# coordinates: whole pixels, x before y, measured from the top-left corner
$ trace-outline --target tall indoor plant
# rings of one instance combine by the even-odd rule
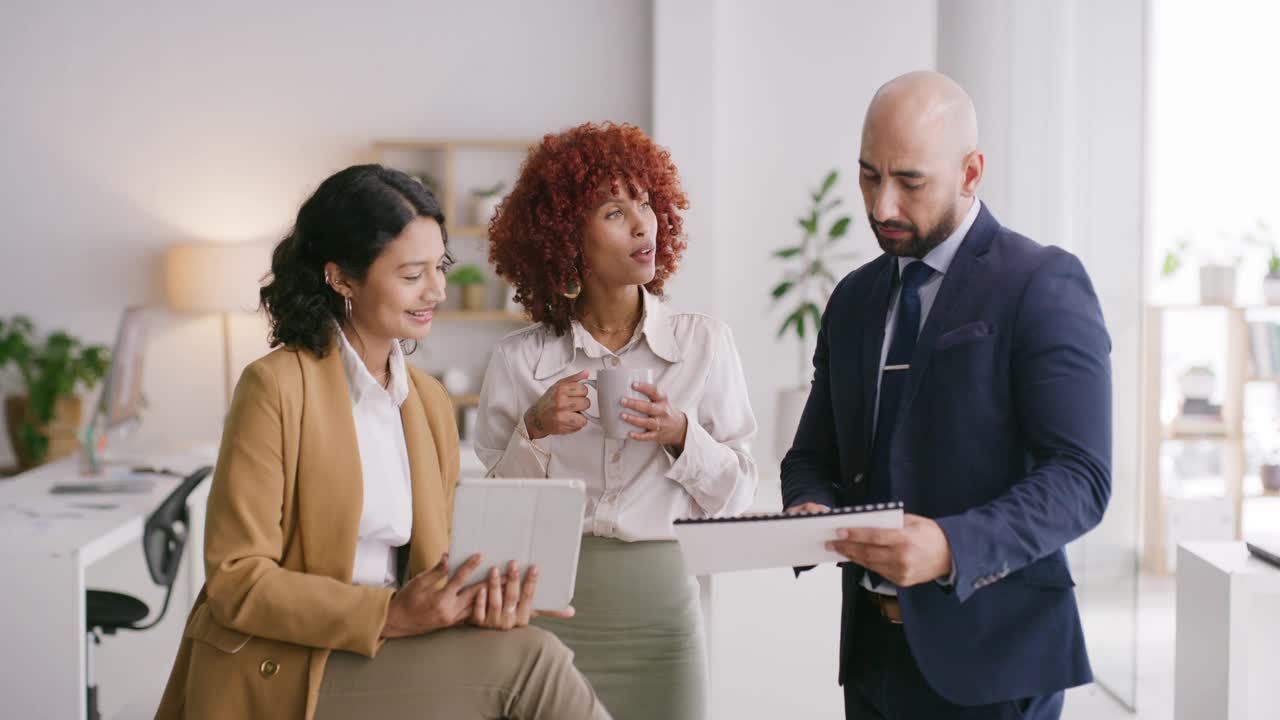
[[[76,390],[90,390],[105,377],[109,366],[109,353],[105,346],[86,344],[64,332],[55,332],[42,339],[37,338],[32,320],[21,315],[6,320],[0,318],[0,370],[15,369],[23,394],[9,395],[5,401],[5,415],[10,437],[21,469],[25,469],[69,453],[76,448],[82,406]]]
[[[775,451],[780,458],[790,445],[809,391],[812,345],[818,331],[823,307],[835,286],[837,278],[830,267],[830,261],[850,259],[852,254],[834,256],[829,254],[835,244],[847,235],[851,220],[848,215],[829,216],[843,203],[841,199],[832,197],[832,191],[839,178],[838,171],[833,169],[826,175],[818,188],[810,192],[811,205],[797,221],[804,234],[797,243],[778,249],[772,254],[786,265],[782,279],[771,291],[775,305],[785,302],[789,310],[778,330],[778,338],[790,335],[795,336],[798,356],[797,385],[780,390],[775,415]]]

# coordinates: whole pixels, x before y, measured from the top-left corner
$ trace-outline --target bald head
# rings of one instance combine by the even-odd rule
[[[864,143],[867,133],[889,132],[911,136],[918,142],[940,145],[939,149],[958,157],[977,149],[978,139],[977,115],[971,98],[959,84],[941,73],[930,71],[919,71],[900,76],[883,85],[874,96],[868,109],[864,130]]]
[[[978,128],[974,104],[962,87],[942,73],[923,71],[900,76],[883,85],[873,97],[865,118],[859,163],[862,169],[861,185],[873,231],[887,253],[920,257],[946,239],[972,204],[982,175],[984,160],[977,150]]]

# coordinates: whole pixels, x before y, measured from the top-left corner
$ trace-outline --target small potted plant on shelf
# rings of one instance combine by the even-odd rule
[[[71,453],[79,446],[77,436],[81,420],[81,402],[76,390],[90,390],[105,377],[109,366],[109,352],[105,346],[88,345],[64,332],[56,332],[43,339],[36,338],[33,323],[27,317],[17,316],[7,320],[0,319],[0,371],[15,367],[24,393],[8,396],[5,401],[5,419],[20,469],[27,469]]]
[[[487,225],[496,213],[497,207],[502,199],[502,192],[505,188],[505,182],[499,181],[491,187],[473,190],[473,205],[474,223],[478,225]]]
[[[465,264],[457,267],[448,275],[448,284],[462,288],[462,309],[466,311],[478,311],[484,309],[486,292],[485,284],[487,279],[480,267],[474,264]]]
[[[1263,279],[1263,293],[1266,305],[1280,305],[1280,255],[1273,249],[1268,260],[1268,271],[1266,275]]]
[[[1264,302],[1268,305],[1280,305],[1280,249],[1277,245],[1266,222],[1258,219],[1255,229],[1245,235],[1246,242],[1263,248],[1268,252],[1267,271],[1262,280],[1262,287]]]
[[[1171,277],[1193,256],[1200,256],[1202,261],[1199,270],[1199,291],[1201,305],[1231,305],[1235,303],[1236,291],[1236,269],[1242,258],[1238,252],[1233,252],[1235,244],[1224,234],[1224,241],[1215,246],[1214,251],[1206,251],[1196,246],[1186,237],[1179,239],[1166,253],[1161,270],[1162,277]]]
[[[1260,479],[1264,490],[1269,493],[1280,493],[1280,451],[1274,448],[1266,454],[1266,457],[1260,467]]]
[[[797,221],[804,232],[798,243],[776,250],[772,255],[788,265],[781,281],[770,291],[775,304],[786,299],[791,300],[790,309],[778,331],[778,338],[794,333],[798,352],[798,385],[780,390],[775,411],[775,451],[780,458],[790,446],[809,392],[810,340],[816,338],[822,309],[835,285],[836,277],[828,263],[834,260],[849,260],[855,255],[830,256],[830,251],[837,242],[847,234],[851,220],[848,215],[840,215],[827,223],[827,215],[842,203],[841,199],[828,197],[838,179],[838,171],[831,169],[817,189],[810,192],[811,205]]]
[[[410,175],[411,179],[415,180],[425,187],[433,193],[439,193],[439,185],[436,179],[431,174],[424,171],[421,171]]]

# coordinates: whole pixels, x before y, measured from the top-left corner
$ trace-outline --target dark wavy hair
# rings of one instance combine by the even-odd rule
[[[334,261],[347,277],[363,282],[372,263],[412,220],[419,217],[432,218],[440,225],[448,257],[448,239],[444,215],[435,196],[422,184],[402,172],[375,164],[351,166],[327,178],[301,206],[293,229],[274,249],[268,283],[260,290],[261,306],[269,316],[269,346],[305,350],[323,358],[334,342],[335,321],[344,318],[344,299],[325,282],[324,266]]]
[[[634,185],[628,191],[646,190],[657,219],[656,275],[645,287],[650,293],[662,297],[665,281],[675,273],[686,245],[680,211],[690,207],[669,152],[631,124],[587,123],[558,133],[546,135],[526,158],[512,192],[503,200],[489,226],[490,258],[498,274],[515,286],[515,299],[524,306],[534,321],[545,324],[561,336],[569,329],[574,310],[573,301],[563,296],[568,286],[582,284],[583,264],[582,226],[605,192],[603,188],[618,182]]]

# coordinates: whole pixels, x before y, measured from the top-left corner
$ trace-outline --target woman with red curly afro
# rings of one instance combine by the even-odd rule
[[[668,152],[631,125],[587,124],[545,137],[529,154],[511,194],[503,201],[490,225],[491,260],[537,324],[504,338],[492,354],[481,397],[475,449],[493,477],[578,478],[587,482],[587,502],[572,619],[540,618],[534,623],[557,634],[576,654],[575,663],[616,718],[700,719],[705,716],[707,669],[700,622],[697,582],[686,573],[673,531],[673,520],[740,514],[752,503],[759,474],[746,446],[757,430],[737,352],[727,325],[705,315],[673,312],[664,303],[664,285],[676,270],[685,245],[679,211],[689,207]],[[626,370],[620,404],[605,408],[587,382],[598,373],[602,387]]]

